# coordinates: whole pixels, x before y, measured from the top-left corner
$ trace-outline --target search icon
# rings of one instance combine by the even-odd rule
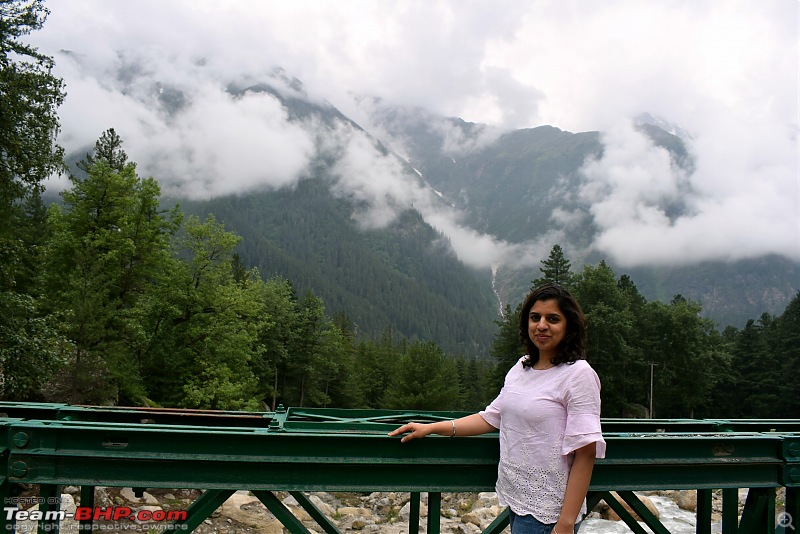
[[[795,527],[793,525],[793,520],[791,514],[784,512],[780,512],[776,518],[777,522],[777,525],[785,529],[789,529],[795,530]]]

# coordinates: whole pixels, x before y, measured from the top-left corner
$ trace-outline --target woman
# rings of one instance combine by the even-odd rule
[[[508,373],[499,396],[483,411],[460,419],[426,424],[408,423],[391,432],[392,436],[403,434],[402,442],[423,437],[432,433],[451,436],[473,436],[500,429],[500,458],[496,488],[500,504],[509,507],[512,534],[566,534],[577,531],[579,520],[586,512],[585,500],[595,459],[605,457],[605,446],[600,427],[600,384],[597,375],[585,360],[585,319],[579,305],[566,289],[556,284],[546,284],[532,291],[524,303],[520,315],[520,340],[528,351]]]

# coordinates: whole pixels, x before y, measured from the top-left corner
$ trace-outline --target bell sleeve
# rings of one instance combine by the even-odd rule
[[[565,398],[567,411],[566,425],[561,453],[567,455],[582,447],[592,443],[596,443],[596,458],[605,458],[606,444],[602,436],[600,421],[601,402],[600,397],[600,381],[594,370],[585,362],[575,362],[582,365],[577,369],[574,377],[568,381]]]

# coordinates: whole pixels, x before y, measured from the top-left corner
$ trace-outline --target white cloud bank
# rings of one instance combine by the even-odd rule
[[[266,79],[277,65],[302,81],[312,100],[328,100],[348,114],[358,112],[351,94],[377,95],[389,102],[507,129],[550,124],[569,131],[606,131],[604,158],[587,164],[581,198],[593,201],[590,213],[601,232],[593,246],[624,265],[739,259],[775,253],[800,261],[800,195],[798,133],[798,3],[794,0],[751,1],[679,0],[659,3],[623,0],[594,3],[497,1],[484,3],[437,0],[322,2],[298,0],[287,2],[189,0],[120,2],[93,0],[49,0],[50,18],[30,40],[56,59],[56,73],[66,80],[68,96],[60,112],[62,123],[61,143],[69,150],[89,147],[107,127],[115,127],[142,173],[156,176],[166,191],[178,191],[196,198],[291,185],[303,174],[319,140],[310,129],[289,121],[277,98],[265,93],[229,94],[226,83]],[[387,222],[397,207],[409,204],[426,211],[426,190],[355,138],[339,165],[338,193],[360,199],[371,208],[358,213],[363,225]],[[449,237],[460,256],[484,267],[533,250],[531,266],[538,266],[542,245],[513,246],[460,227],[458,215],[430,208],[423,215]],[[690,147],[697,164],[695,173],[686,177],[669,166],[668,158],[623,124],[644,110],[678,124],[695,135]],[[182,91],[188,98],[180,112],[169,112],[154,86]],[[552,234],[573,215],[561,212]]]

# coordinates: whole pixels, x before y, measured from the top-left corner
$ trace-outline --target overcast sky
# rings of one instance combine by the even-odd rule
[[[261,81],[278,66],[301,81],[311,99],[327,100],[357,120],[364,119],[352,96],[378,96],[388,103],[422,107],[437,113],[507,129],[551,125],[573,132],[600,130],[606,145],[604,158],[584,166],[585,186],[573,195],[586,203],[601,232],[594,246],[621,265],[743,259],[773,252],[800,261],[800,193],[798,135],[799,2],[795,0],[530,1],[512,0],[279,1],[165,0],[149,1],[49,0],[51,14],[44,27],[28,39],[54,58],[69,93],[60,111],[62,122],[61,144],[71,151],[92,144],[106,128],[114,127],[123,138],[127,152],[142,172],[157,177],[164,187],[197,197],[243,192],[260,186],[289,186],[301,176],[318,141],[309,129],[289,122],[276,98],[253,94],[235,101],[223,90],[229,82]],[[349,147],[341,163],[337,191],[367,200],[376,208],[361,221],[378,226],[392,217],[386,194],[419,206],[427,192],[399,180],[400,170],[374,153],[354,132],[335,132]],[[689,146],[698,164],[690,177],[671,169],[668,158],[629,126],[632,117],[645,111],[681,126],[694,137]],[[497,262],[511,251],[508,244],[458,226],[457,214],[430,213],[425,218],[450,235],[459,255],[477,265]],[[168,117],[152,98],[153,83],[184,90],[190,101],[182,113]],[[110,75],[123,62],[138,65],[137,81],[124,84]],[[688,208],[687,215],[672,221],[662,208],[678,199]],[[470,255],[470,245],[483,244],[478,255]]]

